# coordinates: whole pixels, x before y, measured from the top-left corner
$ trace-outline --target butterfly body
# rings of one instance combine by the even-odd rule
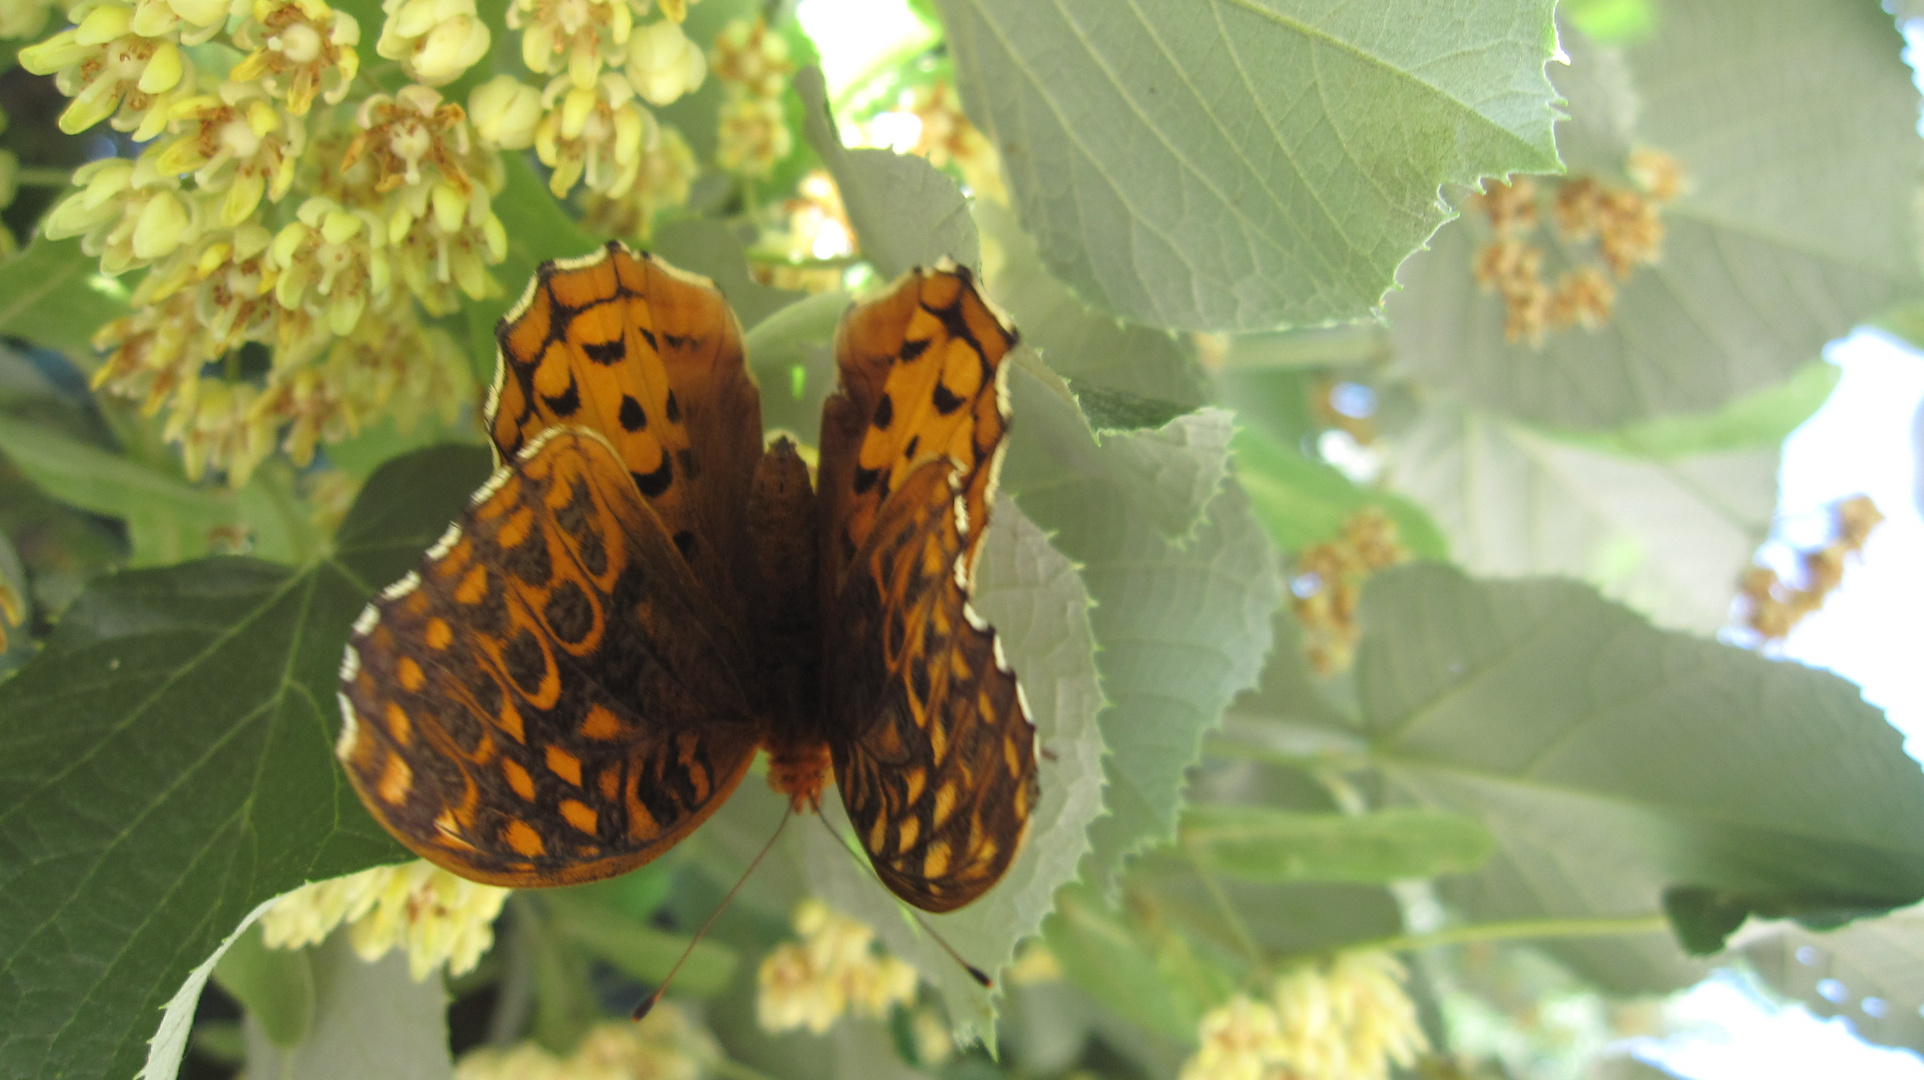
[[[616,245],[585,259],[546,265],[498,331],[502,358],[486,419],[502,465],[417,571],[383,593],[357,623],[343,665],[341,758],[369,810],[409,847],[457,874],[521,888],[609,877],[657,857],[713,813],[765,748],[771,783],[799,809],[816,808],[831,777],[879,876],[899,896],[929,911],[952,910],[988,889],[1014,859],[1036,797],[1034,732],[1014,674],[969,598],[1006,424],[1000,365],[1014,339],[960,270],[918,271],[846,316],[836,344],[842,387],[825,405],[816,480],[791,440],[762,445],[758,391],[744,364],[739,327],[712,285]]]

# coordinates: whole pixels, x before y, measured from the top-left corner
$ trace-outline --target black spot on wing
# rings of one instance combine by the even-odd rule
[[[617,338],[604,342],[583,343],[582,347],[589,359],[599,365],[608,366],[618,363],[625,358],[625,344],[622,339]]]
[[[577,385],[571,372],[569,384],[561,394],[551,396],[543,395],[543,399],[556,416],[563,418],[571,417],[580,408],[580,397]]]
[[[853,484],[854,491],[858,494],[864,494],[875,486],[881,475],[881,470],[864,468],[858,466],[855,472]]]
[[[671,389],[667,394],[665,406],[667,419],[672,423],[679,423],[681,419],[681,411],[675,392]],[[671,345],[675,340],[675,336],[669,335]]]
[[[645,429],[647,425],[647,417],[641,405],[634,397],[624,394],[618,412],[618,420],[625,431],[634,432]]]
[[[567,644],[577,644],[585,639],[594,628],[594,605],[582,589],[574,581],[563,581],[550,595],[544,609],[544,616],[549,626],[560,640]]]
[[[873,427],[886,431],[892,422],[893,416],[892,398],[884,392],[876,408],[873,420]]]
[[[924,309],[941,321],[945,329],[952,337],[966,341],[980,350],[980,344],[963,313],[961,299],[963,294],[959,294],[954,302],[943,308],[937,309],[922,305]]]
[[[954,394],[942,383],[938,381],[933,394],[933,403],[939,413],[946,416],[955,413],[964,403],[964,399]]]
[[[524,628],[503,648],[502,659],[507,673],[526,694],[533,695],[538,691],[546,670],[544,656],[539,642],[531,631]]]
[[[673,540],[685,560],[692,560],[698,548],[698,539],[691,530],[681,530],[674,534]]]
[[[898,353],[898,359],[901,363],[915,360],[925,352],[930,344],[930,339],[906,340]]]
[[[650,498],[658,497],[670,487],[673,481],[672,458],[665,452],[657,469],[649,473],[630,472],[642,494]]]

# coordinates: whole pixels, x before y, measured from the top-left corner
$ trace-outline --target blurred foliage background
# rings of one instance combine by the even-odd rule
[[[1083,1077],[1285,1080],[1648,1076],[1623,1040],[1666,1030],[1660,998],[1721,966],[1887,1045],[1923,1050],[1924,779],[1883,717],[1845,680],[1775,658],[1783,637],[1836,589],[1882,516],[1867,498],[1834,504],[1823,541],[1788,547],[1775,520],[1780,447],[1837,383],[1821,347],[1861,325],[1917,331],[1917,95],[1892,11],[1819,0],[1137,0],[0,0],[0,1075],[564,1078]],[[997,985],[978,987],[846,850],[840,806],[784,834],[644,1023],[622,1018],[664,975],[776,825],[781,800],[754,782],[668,857],[599,885],[509,894],[414,863],[366,815],[333,761],[335,668],[355,612],[417,561],[491,467],[476,417],[495,364],[494,326],[541,260],[580,255],[614,238],[714,279],[744,327],[769,426],[812,441],[848,302],[944,255],[973,268],[1017,326],[1011,443],[975,597],[1020,675],[1045,748],[1033,839],[1005,881],[971,908],[926,920]]]

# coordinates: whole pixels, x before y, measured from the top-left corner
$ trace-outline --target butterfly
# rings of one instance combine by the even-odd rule
[[[981,296],[965,267],[915,271],[845,314],[835,339],[840,386],[824,403],[816,477],[790,438],[763,439],[758,388],[746,368],[740,324],[712,283],[614,243],[586,258],[545,263],[497,330],[500,359],[484,416],[499,466],[415,571],[381,593],[355,622],[341,669],[339,760],[373,816],[411,850],[464,878],[513,887],[555,886],[610,877],[656,859],[715,812],[766,748],[769,781],[797,810],[816,809],[832,773],[855,833],[883,883],[909,904],[937,913],[971,902],[1004,874],[1022,844],[1037,795],[1035,728],[998,639],[969,603],[1008,423],[1004,362],[1016,335]]]

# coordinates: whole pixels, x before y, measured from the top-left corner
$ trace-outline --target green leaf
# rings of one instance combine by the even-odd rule
[[[652,250],[676,266],[709,277],[728,301],[745,330],[751,330],[776,312],[805,298],[805,293],[769,287],[754,280],[750,274],[746,258],[746,248],[739,236],[722,222],[706,219],[685,219],[670,223],[657,230]]]
[[[1826,932],[1817,932],[1786,922],[1740,950],[1751,969],[1776,991],[1796,998],[1821,1017],[1846,1016],[1858,1036],[1882,1045],[1924,1049],[1924,910],[1912,908]],[[1842,989],[1841,997],[1831,985],[1819,986],[1829,980]]]
[[[44,492],[62,502],[95,513],[122,519],[128,528],[131,567],[170,565],[209,554],[211,536],[219,528],[236,525],[241,518],[232,490],[195,486],[176,474],[166,473],[92,444],[81,442],[40,426],[0,416],[0,451]]]
[[[1890,18],[1872,6],[1834,8],[1788,0],[1673,0],[1663,6],[1665,29],[1621,53],[1569,36],[1572,67],[1556,75],[1573,119],[1559,128],[1559,145],[1572,171],[1624,186],[1627,155],[1638,144],[1671,154],[1687,180],[1682,194],[1662,208],[1662,259],[1618,283],[1613,316],[1595,332],[1573,329],[1550,333],[1542,347],[1505,341],[1503,301],[1479,290],[1470,270],[1491,232],[1477,214],[1446,227],[1398,273],[1405,288],[1387,308],[1397,363],[1425,385],[1459,394],[1474,405],[1555,427],[1605,429],[1659,416],[1715,411],[1743,395],[1780,384],[1831,340],[1895,301],[1917,295],[1920,282],[1911,230],[1918,96]],[[1557,240],[1546,196],[1542,227],[1526,239],[1547,251],[1541,275],[1550,283],[1574,260],[1595,263],[1590,245]],[[1793,68],[1809,78],[1784,79]]]
[[[315,975],[310,950],[267,948],[258,924],[250,924],[226,949],[214,968],[213,977],[220,987],[239,1002],[277,1048],[293,1048],[303,1041],[313,1030],[317,1010]]]
[[[125,288],[100,276],[98,260],[83,253],[78,239],[52,241],[37,236],[19,256],[0,263],[0,335],[21,337],[41,345],[91,353],[91,335],[105,323],[128,313]]]
[[[1120,9],[1107,0],[940,0],[968,114],[999,148],[1023,225],[1036,237],[1048,269],[1089,302],[1137,323],[1174,329],[1246,331],[1364,316],[1391,286],[1395,267],[1448,217],[1436,196],[1439,185],[1521,170],[1550,171],[1558,165],[1552,134],[1554,92],[1542,69],[1556,47],[1550,2],[1387,0],[1313,7],[1290,0],[1213,0],[1204,4],[1149,0]]]
[[[1726,624],[1739,576],[1768,532],[1776,509],[1777,450],[1775,445],[1657,460],[1622,456],[1563,442],[1491,415],[1437,404],[1426,407],[1393,444],[1385,479],[1389,486],[1423,506],[1448,539],[1453,556],[1470,572],[1491,575],[1560,574],[1583,578],[1669,627],[1714,633]]]
[[[1027,343],[1035,347],[1052,369],[1078,386],[1077,395],[1085,400],[1085,410],[1111,392],[1168,404],[1172,411],[1155,423],[1136,423],[1133,418],[1115,424],[1093,419],[1098,429],[1125,430],[1132,427],[1157,426],[1177,413],[1204,403],[1208,395],[1192,353],[1167,331],[1126,324],[1106,313],[1091,309],[1044,269],[1033,240],[1023,233],[1012,211],[998,203],[979,199],[973,204],[974,218],[985,236],[984,258],[988,292],[1007,311]]]
[[[438,976],[418,983],[410,979],[405,951],[392,951],[374,962],[362,961],[350,946],[347,933],[338,932],[310,952],[317,1002],[314,1027],[298,1045],[284,1049],[269,1037],[261,1021],[250,1013],[245,1022],[248,1075],[293,1080],[332,1080],[348,1076],[364,1080],[445,1080],[453,1074],[447,1039],[447,994]]]
[[[689,945],[690,938],[651,928],[626,915],[564,890],[542,893],[539,897],[551,918],[551,926],[581,948],[636,979],[656,985],[664,980]],[[736,951],[718,941],[708,938],[699,942],[675,977],[674,988],[676,995],[710,999],[725,990],[740,960]]]
[[[375,474],[343,524],[334,553],[299,571],[239,558],[213,558],[169,569],[126,572],[95,583],[71,608],[38,658],[0,686],[0,973],[0,1012],[11,1018],[0,1036],[0,1071],[10,1076],[128,1076],[140,1067],[164,1003],[257,904],[303,883],[401,859],[406,855],[368,816],[333,760],[337,668],[350,623],[371,592],[415,565],[486,472],[486,456],[470,448],[442,448],[410,455]]]
[[[1902,752],[1900,735],[1841,678],[1690,636],[1662,631],[1582,586],[1561,582],[1482,583],[1444,567],[1418,566],[1387,571],[1373,580],[1362,602],[1365,634],[1356,669],[1373,759],[1396,791],[1421,803],[1478,816],[1496,836],[1500,857],[1478,873],[1445,880],[1446,892],[1473,921],[1639,915],[1655,912],[1672,886],[1704,889],[1771,915],[1820,915],[1842,909],[1901,906],[1924,895],[1924,844],[1912,824],[1924,818],[1924,776]],[[1668,972],[1641,970],[1619,943],[1551,946],[1589,976],[1618,989],[1659,986]]]
[[[804,134],[833,176],[863,255],[887,281],[917,266],[929,267],[945,257],[964,267],[980,271],[982,254],[967,202],[953,180],[922,158],[878,149],[846,149],[842,145],[826,100],[826,88],[819,68],[808,65],[795,74],[795,87],[805,103]]]
[[[760,388],[764,428],[790,431],[806,444],[816,442],[823,402],[836,388],[839,375],[834,353],[835,334],[852,300],[847,293],[836,290],[806,297],[771,314],[748,331],[745,342],[747,357]]]
[[[1074,878],[1090,847],[1089,826],[1102,811],[1103,734],[1096,719],[1104,704],[1097,672],[1087,593],[1074,567],[1010,499],[998,498],[977,569],[973,606],[994,627],[1004,655],[1017,674],[1044,754],[1037,761],[1041,797],[1031,813],[1029,839],[1008,872],[987,894],[956,912],[925,918],[967,960],[992,974],[1012,960],[1018,941],[1038,933],[1059,889]],[[904,916],[897,902],[880,887],[865,864],[849,857],[820,829],[803,832],[804,863],[813,889],[834,907],[870,921],[893,951],[909,961],[944,995],[950,1017],[965,1038],[992,1037],[995,1013],[990,995]],[[825,816],[842,834],[850,831],[839,805],[825,806]]]
[[[1196,805],[1184,810],[1179,843],[1209,868],[1247,881],[1317,881],[1386,884],[1396,880],[1472,871],[1492,854],[1492,837],[1476,819],[1461,814],[1414,808],[1390,808],[1364,815],[1304,813],[1253,805]]]
[[[1777,446],[1822,407],[1841,378],[1841,368],[1821,360],[1803,364],[1787,381],[1740,397],[1714,413],[1654,418],[1608,433],[1557,432],[1558,438],[1605,452],[1667,461],[1702,454]]]
[[[1189,407],[1158,399],[1143,397],[1076,380],[1069,380],[1068,385],[1090,427],[1100,433],[1130,433],[1165,427],[1177,418],[1193,410]]]
[[[1106,883],[1122,860],[1145,844],[1173,835],[1185,770],[1199,758],[1202,734],[1217,725],[1230,699],[1255,682],[1270,644],[1270,618],[1284,591],[1273,551],[1238,484],[1225,477],[1229,414],[1210,408],[1179,418],[1161,430],[1105,437],[1098,445],[1063,394],[1018,365],[1010,384],[1014,419],[1005,482],[1035,523],[1055,532],[1054,545],[1083,566],[1083,579],[1096,606],[1091,615],[1104,691],[1111,704],[1099,722],[1109,754],[1105,769],[1107,815],[1094,826],[1095,847],[1082,880]]]
[[[1288,553],[1339,536],[1346,521],[1366,507],[1377,507],[1396,524],[1399,540],[1418,558],[1442,560],[1448,557],[1449,544],[1427,512],[1411,501],[1391,491],[1359,485],[1328,464],[1311,459],[1290,446],[1252,429],[1241,429],[1232,440],[1238,476],[1248,493],[1255,512],[1272,539]]]
[[[1141,940],[1132,925],[1106,907],[1098,890],[1080,887],[1065,891],[1045,927],[1047,944],[1071,981],[1126,1020],[1173,1039],[1186,1041],[1193,1037],[1197,1022],[1213,1002],[1199,999],[1185,984],[1165,979],[1152,946]]]

